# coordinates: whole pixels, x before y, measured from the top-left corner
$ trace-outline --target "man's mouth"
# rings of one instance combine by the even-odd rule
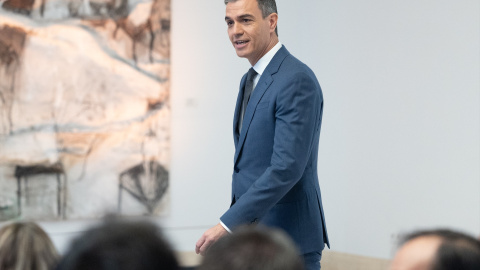
[[[243,45],[249,42],[248,40],[241,40],[233,42],[236,44],[234,45],[240,45],[238,46]]]

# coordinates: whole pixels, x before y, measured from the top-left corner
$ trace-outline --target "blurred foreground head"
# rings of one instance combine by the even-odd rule
[[[406,237],[403,244],[398,251],[395,256],[391,266],[391,270],[469,270],[480,269],[480,242],[479,240],[465,234],[448,230],[431,230],[429,231],[422,231],[411,234]]]
[[[179,268],[175,255],[170,246],[162,236],[158,227],[151,223],[147,222],[135,222],[122,220],[118,218],[109,218],[99,225],[89,229],[74,241],[65,255],[58,265],[57,270],[88,270],[92,269],[99,270],[175,270]]]
[[[208,249],[203,261],[198,270],[300,270],[304,269],[303,262],[294,243],[286,234],[279,230],[257,226],[255,227],[243,227],[220,239]]]
[[[44,230],[36,224],[32,222],[20,222],[7,225],[0,229],[0,269],[5,270],[49,270],[56,265],[58,254],[51,240]]]

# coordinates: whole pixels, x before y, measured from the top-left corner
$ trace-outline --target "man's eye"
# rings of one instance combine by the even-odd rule
[[[234,23],[231,21],[227,21],[227,23],[226,21],[227,25],[232,25]]]
[[[248,19],[243,19],[243,22],[250,22],[252,20]]]

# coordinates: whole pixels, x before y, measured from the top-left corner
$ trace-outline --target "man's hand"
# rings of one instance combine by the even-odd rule
[[[209,247],[219,239],[228,233],[224,227],[219,223],[217,225],[207,230],[196,243],[196,252],[197,254],[201,254],[203,256],[205,255]]]

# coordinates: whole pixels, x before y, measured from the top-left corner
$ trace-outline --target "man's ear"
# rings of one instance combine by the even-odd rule
[[[276,13],[271,13],[268,18],[270,26],[270,30],[271,32],[275,32],[275,30],[277,26],[278,18],[278,14]]]

